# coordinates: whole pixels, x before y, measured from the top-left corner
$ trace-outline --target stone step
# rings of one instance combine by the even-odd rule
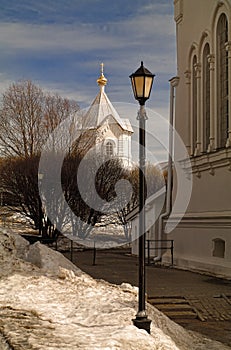
[[[195,312],[191,311],[166,311],[165,314],[166,315],[170,318],[174,320],[179,319],[195,319],[197,318],[197,314]]]
[[[151,304],[155,305],[168,303],[166,304],[188,304],[188,303],[185,299],[181,298],[174,298],[176,297],[172,298],[171,297],[167,298],[169,297],[164,298],[160,297],[161,298],[154,298],[152,297],[148,298],[148,300]]]
[[[169,311],[192,311],[192,307],[190,305],[186,304],[170,304],[164,303],[166,304],[161,304],[155,305],[159,310],[164,312]]]
[[[185,319],[194,319],[198,318],[198,315],[194,309],[188,302],[184,297],[178,296],[172,296],[174,297],[168,296],[164,296],[162,297],[150,297],[148,298],[148,302],[155,306],[157,308],[162,312],[164,313],[170,318],[174,320]]]

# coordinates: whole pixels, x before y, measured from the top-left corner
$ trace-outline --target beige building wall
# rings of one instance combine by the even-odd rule
[[[193,188],[190,202],[185,215],[174,231],[168,237],[174,239],[175,264],[184,268],[188,268],[222,276],[231,277],[231,126],[231,0],[175,0],[175,18],[177,30],[177,74],[180,78],[176,93],[175,110],[176,128],[186,145],[191,159]],[[220,65],[222,52],[219,48],[218,31],[218,26],[221,16],[227,19],[227,38],[224,36],[225,58],[224,62],[228,65],[225,72],[226,82],[221,83],[222,69]],[[226,113],[222,110],[221,99],[222,91],[228,91],[225,97],[225,103]],[[173,188],[173,200],[177,191],[177,180],[175,176]],[[222,127],[224,120],[228,120],[228,125],[225,129],[225,141]],[[163,261],[168,262],[170,257],[164,254]],[[224,112],[226,117],[222,118]]]

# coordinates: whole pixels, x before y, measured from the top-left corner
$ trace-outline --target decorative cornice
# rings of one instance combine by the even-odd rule
[[[180,14],[176,17],[175,18],[176,24],[180,24],[182,22],[183,18],[183,14]]]
[[[230,229],[231,227],[231,212],[226,212],[222,213],[218,212],[198,213],[191,213],[187,212],[184,216],[179,222],[179,218],[180,218],[178,214],[174,214],[169,217],[171,218],[168,218],[168,224],[170,225],[176,223],[174,222],[178,222],[178,227],[192,228],[192,225],[195,229],[200,227],[201,228],[221,228]]]
[[[231,160],[229,160],[229,165],[228,170],[231,171]]]
[[[221,168],[225,168],[229,171],[231,171],[231,148],[226,148],[228,149],[224,149],[217,151],[213,152],[199,155],[195,157],[191,157],[190,162],[183,160],[181,162],[182,166],[185,170],[186,172],[190,172],[190,169],[193,175],[194,173],[199,179],[204,174],[202,173],[208,171],[210,175],[214,176],[216,173],[216,169]],[[191,168],[190,167],[191,164]]]
[[[198,80],[201,76],[201,64],[200,63],[196,63],[195,65],[194,63],[194,68],[196,73],[196,77]]]
[[[225,43],[226,52],[227,51],[231,51],[231,41],[229,41]]]
[[[184,73],[185,78],[186,80],[186,84],[191,84],[191,71],[190,70],[186,70]]]
[[[176,77],[171,78],[169,81],[172,87],[177,87],[179,83],[180,79],[180,77],[178,76],[174,76]]]
[[[181,0],[174,0],[174,18],[177,25],[181,23],[183,19],[183,1]]]
[[[197,169],[195,173],[196,173],[196,177],[201,178],[201,173],[199,169]]]
[[[208,38],[208,33],[205,31],[203,31],[201,38],[201,40],[204,40],[207,36]]]
[[[210,163],[209,162],[210,167],[209,172],[210,175],[214,176],[215,175],[215,171],[212,164]]]
[[[223,1],[219,1],[217,6],[218,8],[223,6],[224,4],[224,2]]]
[[[228,53],[228,59],[231,59],[231,41],[229,41],[225,43],[225,48]]]
[[[213,54],[209,54],[207,57],[209,65],[209,70],[212,70],[213,71],[215,67],[215,55]]]

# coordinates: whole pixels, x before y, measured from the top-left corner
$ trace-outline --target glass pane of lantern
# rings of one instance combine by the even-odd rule
[[[144,77],[142,76],[136,76],[138,77],[134,77],[136,87],[136,91],[137,95],[138,98],[143,97],[144,81]]]
[[[136,88],[134,80],[134,77],[131,78],[133,92],[135,99],[137,95],[136,92]]]
[[[145,82],[145,89],[144,96],[145,98],[149,98],[149,97],[151,90],[152,82],[153,78],[151,77],[147,77],[146,75]]]

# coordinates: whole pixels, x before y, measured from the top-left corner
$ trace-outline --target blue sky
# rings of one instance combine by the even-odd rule
[[[112,102],[134,102],[130,84],[129,75],[137,69],[142,59],[146,67],[156,75],[153,91],[148,106],[163,114],[167,114],[169,101],[169,87],[168,80],[176,74],[175,24],[173,18],[173,0],[45,0],[0,0],[0,45],[1,49],[0,62],[0,92],[4,91],[11,82],[23,79],[29,79],[47,90],[57,92],[63,96],[76,100],[82,108],[88,106],[98,92],[96,81],[99,75],[101,61],[105,63],[105,75],[108,79],[107,94]]]

